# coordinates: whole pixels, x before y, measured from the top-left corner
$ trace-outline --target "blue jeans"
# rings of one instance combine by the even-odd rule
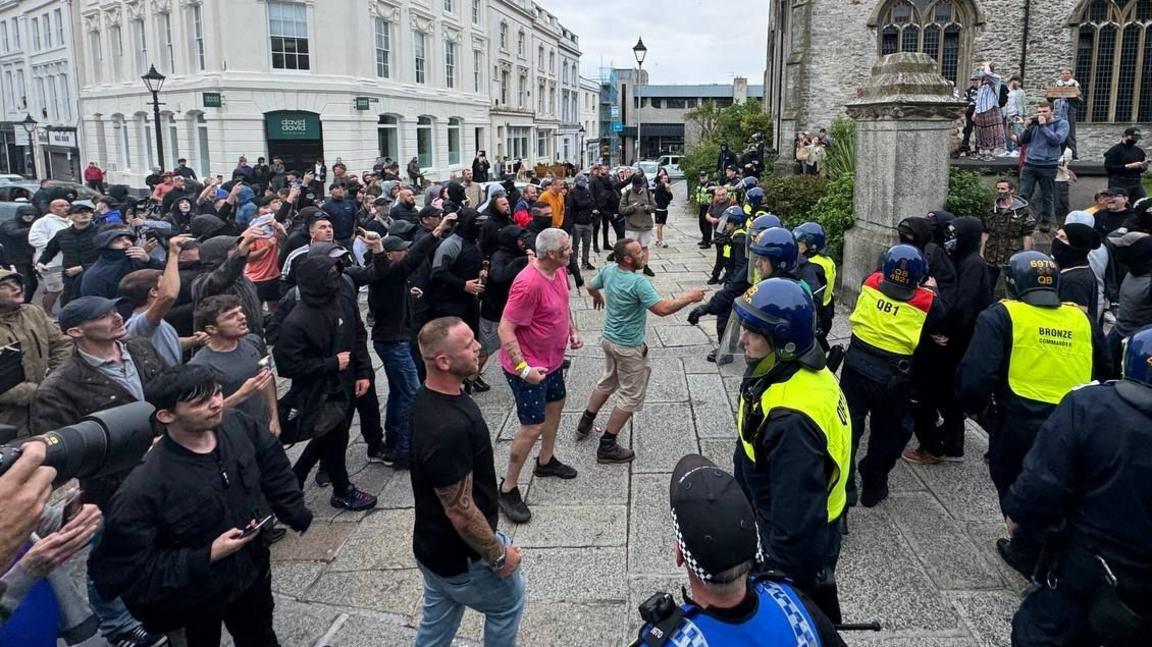
[[[101,635],[111,643],[113,638],[129,632],[140,626],[140,622],[132,616],[121,599],[117,598],[107,600],[100,596],[90,577],[86,579],[90,605],[99,622],[99,630]],[[94,551],[102,539],[103,525],[93,538],[91,546]]]
[[[410,351],[410,344],[406,340],[396,342],[374,342],[375,349],[382,362],[388,383],[389,391],[386,407],[384,426],[387,446],[400,456],[407,457],[410,452],[411,437],[410,414],[415,393],[419,386],[419,379],[416,367]]]
[[[424,593],[422,616],[414,647],[450,647],[460,624],[465,607],[471,608],[485,615],[484,647],[515,647],[518,630],[524,605],[524,584],[520,568],[506,578],[501,578],[482,559],[471,564],[468,572],[454,577],[444,578],[418,564],[423,575]],[[497,535],[506,546],[511,542],[503,532],[497,531]]]

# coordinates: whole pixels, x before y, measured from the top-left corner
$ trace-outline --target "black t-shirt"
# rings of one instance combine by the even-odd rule
[[[1094,273],[1088,265],[1061,270],[1058,286],[1058,292],[1061,301],[1074,303],[1087,309],[1087,313],[1093,322],[1098,322],[1098,285]]]
[[[421,387],[415,395],[412,408],[412,440],[410,472],[415,502],[415,521],[413,537],[413,549],[416,559],[429,570],[443,577],[451,577],[467,572],[469,559],[475,560],[481,558],[462,539],[446,515],[435,490],[461,482],[468,474],[472,474],[472,495],[475,506],[486,518],[494,532],[498,521],[497,486],[492,445],[488,428],[478,407],[471,398],[463,394],[450,396]]]

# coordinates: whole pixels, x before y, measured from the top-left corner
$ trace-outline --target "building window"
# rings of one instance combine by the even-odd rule
[[[166,127],[164,137],[165,153],[169,155],[169,159],[163,163],[169,168],[175,168],[176,164],[176,160],[180,158],[178,147],[178,137],[177,126],[173,113],[167,113],[164,117]]]
[[[164,31],[165,45],[164,53],[165,55],[165,69],[171,74],[175,72],[174,65],[175,61],[171,20],[171,15],[168,13],[162,13],[160,19]]]
[[[17,105],[19,109],[27,110],[27,94],[24,71],[21,69],[16,70],[16,90],[14,94],[18,95],[19,99]]]
[[[58,114],[62,114],[65,121],[71,121],[73,117],[71,113],[71,105],[70,92],[67,74],[62,74],[57,77],[60,85],[59,91],[58,95],[60,99],[60,106],[58,109]]]
[[[967,63],[973,12],[969,0],[889,0],[888,6],[881,14],[878,30],[879,41],[878,45],[880,56],[900,52],[920,52],[930,55],[937,63],[939,73],[958,88],[962,87],[964,70],[968,67]]]
[[[539,129],[537,131],[537,158],[548,158],[548,141],[551,134],[551,130]]]
[[[311,69],[306,9],[304,5],[286,2],[268,2],[269,18],[269,30],[273,69],[290,70],[307,70]]]
[[[22,47],[22,41],[20,21],[18,17],[13,17],[11,21],[15,51],[21,51]]]
[[[472,22],[475,25],[479,25],[481,22],[481,14],[482,0],[472,0],[472,8],[471,12]]]
[[[6,53],[10,51],[8,31],[8,25],[6,21],[0,21],[0,44],[2,44],[3,51]]]
[[[190,8],[193,29],[194,57],[199,71],[205,71],[206,67],[204,35],[202,17],[202,9],[200,5],[194,5]]]
[[[445,77],[446,87],[451,89],[456,87],[456,61],[457,43],[450,41],[445,41],[444,45],[445,59]]]
[[[474,71],[474,93],[480,93],[481,91],[483,74],[483,50],[477,49],[473,51]]]
[[[122,169],[126,171],[131,169],[132,165],[131,159],[128,128],[122,115],[114,115],[112,118],[114,135],[117,145],[117,159],[122,163]]]
[[[415,82],[422,84],[426,82],[426,40],[427,36],[422,32],[416,31],[414,34],[414,60]]]
[[[136,139],[139,142],[141,163],[148,168],[156,166],[154,157],[152,131],[150,119],[145,113],[137,113],[135,117]]]
[[[508,127],[508,133],[507,148],[508,154],[511,159],[523,159],[529,156],[528,145],[531,129],[528,127]]]
[[[208,126],[204,114],[201,113],[196,115],[196,126],[198,147],[197,156],[199,163],[199,171],[202,177],[209,177],[211,173],[210,150],[208,132]]]
[[[135,33],[136,55],[136,67],[138,75],[144,75],[149,70],[147,43],[145,25],[143,20],[137,20],[132,22]]]
[[[390,78],[390,41],[391,23],[380,16],[375,19],[375,44],[376,66],[377,76],[381,78]]]
[[[519,76],[518,93],[518,107],[522,109],[526,107],[527,98],[527,83],[528,83],[526,75],[522,74]]]
[[[444,12],[449,13],[454,13],[455,9],[455,4],[454,0],[443,0]]]
[[[501,22],[499,30],[499,46],[501,50],[508,51],[508,26],[506,22]]]
[[[554,76],[556,68],[555,63],[555,52],[550,50],[549,55],[548,70],[549,74]]]
[[[39,24],[38,18],[33,17],[31,20],[32,42],[33,51],[39,51],[41,48],[41,44]]]
[[[506,70],[502,70],[500,74],[500,105],[508,105],[508,91],[510,83],[510,73]]]
[[[390,158],[396,161],[400,159],[398,143],[399,142],[398,117],[387,115],[380,115],[378,121],[378,144],[380,156]]]
[[[538,48],[538,66],[542,71],[544,66],[544,50],[543,46]]]
[[[14,110],[18,108],[16,97],[17,92],[14,86],[14,82],[12,72],[9,70],[4,72],[4,85],[3,90],[9,99],[8,106]]]
[[[453,117],[448,119],[447,133],[448,155],[448,165],[459,165],[461,162],[461,147],[462,125],[462,119]]]
[[[1075,78],[1080,82],[1082,103],[1077,120],[1093,122],[1122,122],[1147,121],[1152,119],[1152,2],[1137,0],[1094,0],[1085,5],[1080,14],[1075,64]]]
[[[112,74],[115,80],[119,80],[121,69],[121,61],[124,55],[124,48],[123,44],[122,31],[120,25],[114,25],[110,27],[110,37],[112,52],[111,62]]]
[[[417,122],[417,155],[420,166],[425,169],[432,168],[434,160],[433,153],[433,126],[431,117],[420,116]]]
[[[48,12],[42,15],[42,25],[44,36],[45,47],[49,49],[53,47],[53,35],[51,23]]]
[[[544,113],[545,105],[545,85],[542,81],[538,85],[538,112]]]
[[[65,42],[64,35],[64,23],[61,9],[55,9],[54,14],[56,30],[56,40],[57,44],[62,46]]]
[[[518,40],[517,53],[520,57],[524,57],[526,54],[526,41],[525,32],[521,29],[518,33]]]

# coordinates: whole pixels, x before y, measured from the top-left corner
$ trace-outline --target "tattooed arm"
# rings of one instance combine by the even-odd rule
[[[473,475],[470,471],[462,481],[443,488],[435,488],[436,492],[448,518],[464,542],[488,562],[493,564],[504,554],[505,548],[503,544],[489,525],[487,519],[475,505],[472,496]]]

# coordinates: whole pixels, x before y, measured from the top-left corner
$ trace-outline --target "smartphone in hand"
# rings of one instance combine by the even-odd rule
[[[244,529],[241,532],[233,534],[233,539],[239,539],[246,538],[260,531],[271,523],[275,516],[269,514],[258,522],[254,520]]]

